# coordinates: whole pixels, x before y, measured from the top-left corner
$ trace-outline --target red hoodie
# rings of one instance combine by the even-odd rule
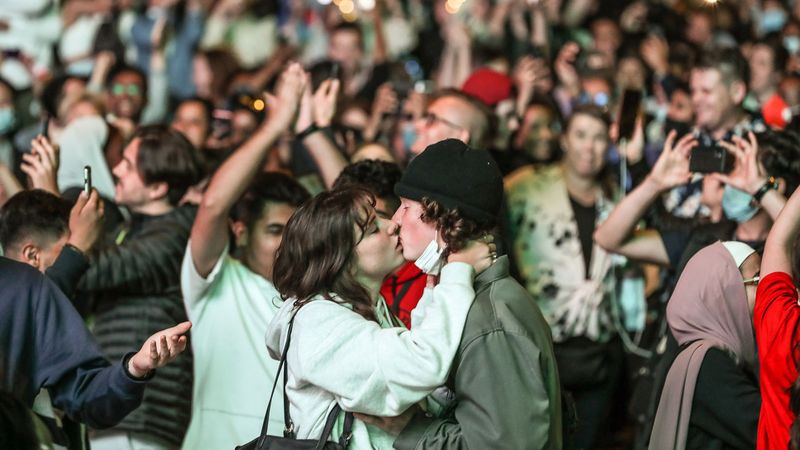
[[[404,323],[407,328],[411,329],[411,311],[415,308],[421,297],[425,288],[427,279],[424,273],[412,262],[408,262],[402,266],[393,274],[386,278],[381,288],[380,292],[385,299],[391,311]]]

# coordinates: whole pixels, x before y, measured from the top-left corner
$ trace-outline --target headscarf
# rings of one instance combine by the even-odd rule
[[[684,449],[687,439],[693,399],[698,374],[706,353],[711,348],[718,348],[726,351],[746,366],[753,368],[756,356],[756,346],[746,294],[741,274],[731,252],[722,243],[718,242],[699,251],[686,265],[667,306],[667,320],[671,330],[679,345],[686,346],[677,356],[668,373],[659,404],[650,441],[649,449]]]

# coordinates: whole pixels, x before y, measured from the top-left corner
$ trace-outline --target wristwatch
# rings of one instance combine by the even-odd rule
[[[778,182],[776,178],[771,175],[766,182],[761,186],[757,192],[752,195],[754,203],[760,203],[765,194],[770,190],[777,190],[779,186]]]

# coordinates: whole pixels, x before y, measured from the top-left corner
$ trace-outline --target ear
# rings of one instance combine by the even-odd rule
[[[244,222],[240,221],[231,221],[230,224],[231,229],[235,237],[235,243],[236,247],[243,247],[247,245],[249,239],[249,235],[248,230]]]
[[[458,135],[458,139],[470,146],[472,146],[477,143],[475,143],[471,142],[472,137],[470,132],[468,130],[464,129],[460,131]]]
[[[147,186],[149,192],[149,196],[150,200],[156,200],[165,199],[169,190],[169,185],[165,182],[155,182],[157,183],[152,183]]]
[[[24,263],[32,266],[38,270],[40,270],[42,262],[41,250],[38,246],[31,242],[25,242],[20,250],[19,255],[20,261]]]
[[[746,84],[742,81],[737,81],[732,83],[729,89],[729,92],[733,100],[734,104],[741,104],[744,100],[747,93]]]

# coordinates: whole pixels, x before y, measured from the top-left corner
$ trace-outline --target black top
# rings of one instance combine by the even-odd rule
[[[106,358],[117,360],[132,348],[137,348],[152,334],[187,320],[180,289],[180,271],[196,209],[191,206],[182,206],[166,214],[154,216],[134,214],[129,225],[115,234],[120,243],[110,242],[97,246],[88,255],[90,264],[78,286],[78,296],[83,292],[91,294],[94,301],[91,310],[95,318],[94,334]],[[181,444],[190,420],[193,377],[191,352],[187,349],[170,364],[160,369],[158,375],[149,385],[140,407],[129,415],[116,427],[115,431],[144,433],[177,447]]]
[[[582,252],[585,266],[585,275],[587,279],[590,277],[590,268],[593,245],[593,235],[595,228],[597,209],[595,203],[590,206],[585,206],[576,201],[571,195],[569,196],[571,205],[577,225],[579,239],[581,243]]]
[[[119,363],[111,366],[103,356],[77,312],[54,283],[30,266],[0,256],[0,389],[8,391],[30,407],[40,388],[48,388],[53,405],[64,411],[71,417],[97,428],[107,427],[115,424],[141,403],[145,383],[131,379]]]
[[[672,267],[678,276],[691,258],[701,249],[718,241],[735,240],[736,223],[728,220],[724,220],[718,223],[708,223],[697,225],[691,228],[683,227],[659,230]],[[763,252],[764,241],[743,241],[759,253]]]
[[[735,449],[754,449],[756,445],[757,427],[761,401],[758,383],[752,374],[737,366],[732,358],[722,350],[713,348],[706,353],[697,378],[687,439],[686,449],[710,450]]]

